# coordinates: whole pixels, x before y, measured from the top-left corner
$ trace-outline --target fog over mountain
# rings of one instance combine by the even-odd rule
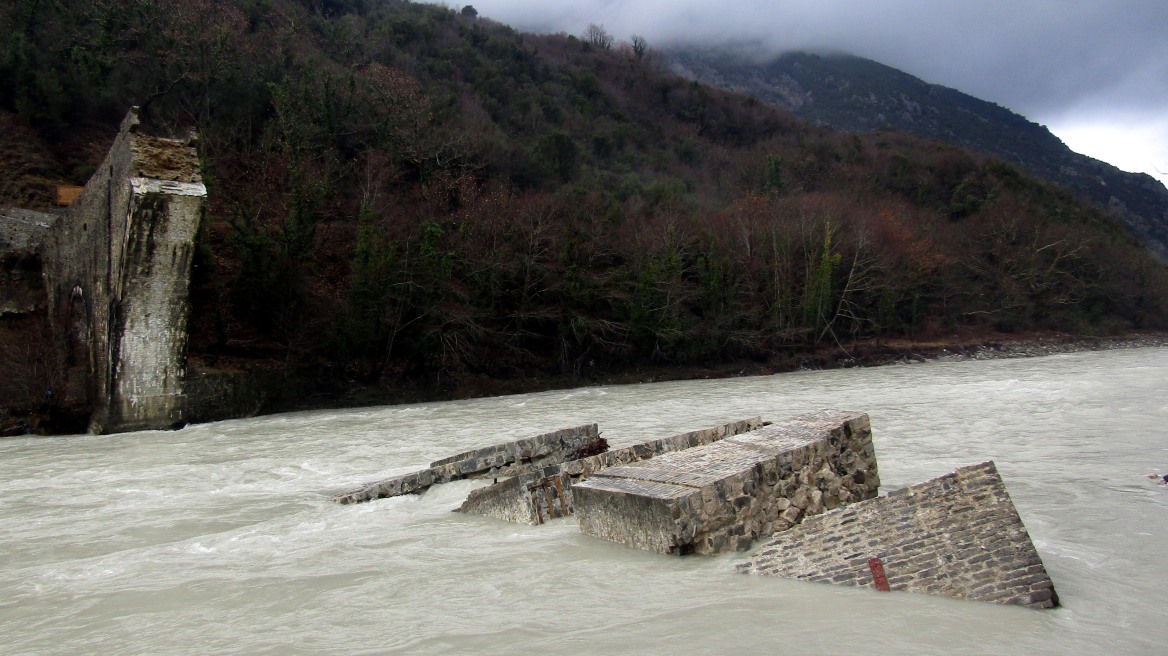
[[[832,0],[729,0],[720,4],[696,0],[565,0],[554,3],[533,3],[523,0],[479,0],[473,4],[481,15],[527,31],[581,33],[589,23],[599,23],[620,40],[638,34],[646,37],[651,45],[743,45],[764,58],[790,50],[841,51],[873,59],[935,83],[942,84],[1007,107],[1049,127],[1073,149],[1133,171],[1143,171],[1168,182],[1168,54],[1168,4],[1160,0],[1033,0],[1023,3],[1001,0],[972,3],[938,3],[925,0],[887,0],[876,3],[845,3]]]

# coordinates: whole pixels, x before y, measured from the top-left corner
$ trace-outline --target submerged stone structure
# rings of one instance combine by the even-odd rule
[[[53,224],[45,238],[44,268],[50,319],[57,342],[64,345],[93,411],[89,428],[94,433],[167,428],[183,423],[190,271],[206,193],[201,177],[197,153],[190,140],[166,139],[139,134],[136,107],[127,115],[107,156],[68,211]]]
[[[737,571],[890,590],[903,590],[1038,608],[1058,606],[1055,589],[992,461],[967,467],[933,480],[877,497],[880,482],[868,415],[854,412],[820,410],[772,424],[755,417],[609,451],[595,423],[466,452],[431,463],[430,467],[335,496],[334,501],[345,504],[426,491],[432,485],[467,478],[506,478],[471,492],[458,511],[527,524],[541,524],[553,518],[575,515],[583,533],[643,549],[674,555],[718,553],[749,548],[755,539],[770,537]]]
[[[433,462],[428,468],[367,485],[359,489],[337,495],[332,499],[341,504],[357,503],[407,494],[420,494],[433,485],[469,478],[491,478],[514,477],[552,465],[607,449],[595,423],[573,428],[568,428],[519,440],[473,450]]]
[[[712,443],[727,437],[755,430],[762,426],[761,418],[755,417],[718,426],[640,443],[635,445],[545,467],[529,473],[522,474],[490,486],[472,491],[458,511],[465,513],[483,515],[518,523],[541,524],[550,519],[567,516],[573,513],[573,484],[583,481],[604,468],[634,463],[667,453],[683,450]]]
[[[691,553],[711,554],[748,548],[754,539],[787,529],[807,517],[876,495],[880,484],[868,415],[854,412],[824,411],[807,414],[696,448],[665,454],[648,461],[601,470],[571,488],[581,532],[646,550],[679,555]]]
[[[742,572],[840,584],[916,592],[1036,608],[1057,607],[1059,597],[992,461],[955,470],[944,476],[806,520],[799,526],[773,537],[737,568]]]

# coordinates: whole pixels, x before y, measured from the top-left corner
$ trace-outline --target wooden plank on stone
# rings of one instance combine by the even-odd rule
[[[55,205],[62,207],[67,207],[72,205],[83,190],[83,186],[65,185],[58,185],[56,188],[56,198]]]

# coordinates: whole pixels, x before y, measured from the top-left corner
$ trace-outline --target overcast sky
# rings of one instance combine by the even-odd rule
[[[777,52],[799,49],[843,51],[879,61],[931,82],[948,86],[1004,106],[1050,128],[1074,150],[1112,163],[1125,170],[1147,172],[1168,183],[1168,0],[880,0],[865,2],[834,0],[616,0],[470,0],[481,15],[526,31],[581,33],[590,22],[600,24],[622,41],[634,34],[644,35],[652,46],[683,42],[718,44],[736,40],[758,41]]]

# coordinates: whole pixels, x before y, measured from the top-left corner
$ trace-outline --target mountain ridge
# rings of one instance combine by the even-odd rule
[[[889,128],[945,141],[1021,165],[1044,179],[1063,185],[1112,213],[1159,258],[1168,261],[1168,188],[1147,174],[1126,172],[1108,163],[1074,152],[1046,128],[1004,107],[945,86],[929,82],[876,61],[844,53],[789,52],[758,63],[733,47],[712,49],[673,46],[661,51],[669,69],[682,76],[724,89],[744,93],[797,114],[800,118],[845,132],[862,132]]]

